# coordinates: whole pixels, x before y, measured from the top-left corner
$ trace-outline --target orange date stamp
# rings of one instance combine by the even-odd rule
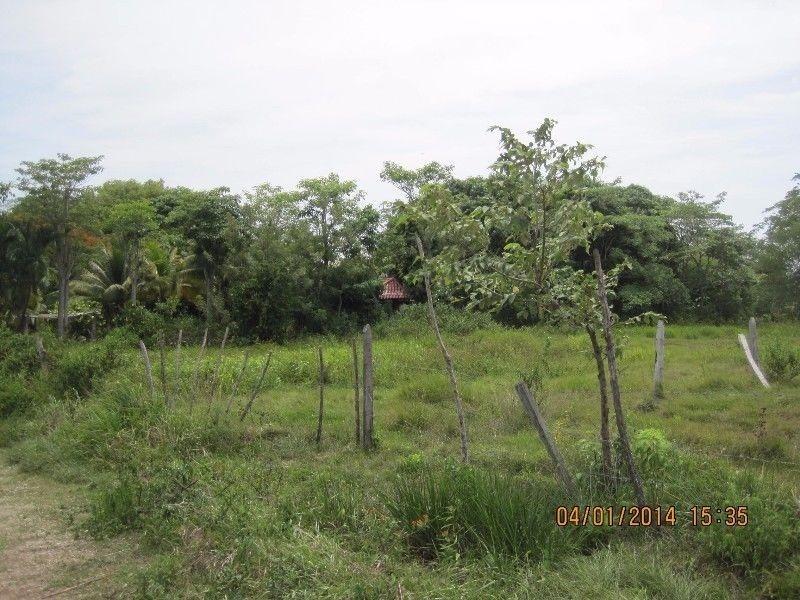
[[[684,524],[695,527],[707,527],[715,525],[723,525],[727,527],[742,527],[749,524],[748,506],[728,506],[717,508],[709,506],[693,506],[680,510],[675,506],[628,506],[624,505],[614,506],[576,506],[558,506],[555,511],[555,524],[560,527],[581,526],[653,527],[674,526]]]

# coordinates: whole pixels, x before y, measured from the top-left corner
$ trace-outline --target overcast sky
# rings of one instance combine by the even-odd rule
[[[496,123],[522,132],[533,128],[546,116],[557,118],[559,140],[590,142],[607,160],[606,178],[641,184],[666,195],[693,188],[709,197],[727,190],[726,209],[744,226],[758,222],[764,209],[783,197],[800,165],[800,1],[555,2],[467,1],[294,1],[228,2],[0,0],[0,180],[9,180],[20,161],[64,153],[105,156],[103,178],[163,178],[170,185],[205,187],[227,185],[237,192],[265,181],[291,188],[298,179],[335,172],[356,180],[375,205],[396,196],[377,176],[385,159],[414,167],[431,160],[454,164],[459,176],[483,174],[497,154],[497,136],[486,129]]]

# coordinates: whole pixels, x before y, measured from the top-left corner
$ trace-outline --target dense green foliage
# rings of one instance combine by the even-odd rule
[[[768,211],[759,238],[736,225],[722,210],[723,195],[709,202],[692,191],[668,199],[641,187],[601,181],[602,160],[591,156],[588,144],[560,145],[553,140],[554,121],[547,119],[526,142],[500,127],[502,151],[487,175],[458,179],[452,167],[433,162],[413,170],[387,161],[380,176],[403,196],[377,210],[365,202],[355,183],[335,175],[303,180],[288,191],[264,183],[238,196],[223,186],[208,191],[166,186],[163,181],[108,181],[91,188],[86,179],[100,171],[100,157],[74,158],[65,155],[21,164],[17,181],[1,186],[4,211],[0,216],[0,312],[8,326],[27,331],[37,313],[58,314],[59,333],[64,315],[71,315],[73,334],[90,335],[87,319],[111,328],[130,307],[138,306],[156,316],[149,321],[174,328],[233,327],[238,336],[253,339],[287,339],[306,333],[348,332],[390,310],[378,297],[382,275],[396,275],[420,298],[415,236],[421,234],[431,258],[454,267],[449,275],[440,268],[433,288],[444,303],[490,310],[498,320],[525,325],[541,320],[558,269],[591,271],[590,251],[599,248],[606,268],[620,270],[614,308],[623,318],[654,310],[675,320],[732,321],[754,313],[779,317],[797,316],[800,188],[796,186]],[[506,276],[524,274],[524,280],[497,279],[498,270]],[[139,311],[139,325],[147,321]]]

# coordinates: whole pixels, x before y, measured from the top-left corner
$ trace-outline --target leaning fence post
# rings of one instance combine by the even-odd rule
[[[745,335],[740,333],[738,336],[739,342],[742,347],[749,365],[751,369],[761,383],[766,388],[770,388],[770,384],[763,373],[752,354],[750,346]]]
[[[663,386],[665,354],[665,325],[663,320],[658,320],[655,342],[655,350],[654,383],[653,400],[654,404],[664,397]]]
[[[519,382],[515,387],[518,396],[523,406],[538,434],[555,466],[557,474],[567,490],[571,495],[575,495],[575,485],[564,460],[550,433],[545,421],[527,385],[523,382]]]
[[[374,448],[373,425],[373,402],[374,398],[373,393],[373,367],[372,344],[372,334],[370,325],[368,323],[363,330],[363,409],[362,446],[366,449]]]
[[[757,331],[757,325],[755,317],[750,317],[748,326],[749,328],[747,341],[749,345],[752,356],[756,364],[761,368],[758,334]]]
[[[324,398],[324,366],[322,348],[318,346],[319,377],[318,375],[319,396],[318,418],[316,436],[316,444],[318,445],[321,443],[323,422]]]
[[[355,438],[357,446],[360,442],[361,437],[360,424],[360,402],[359,391],[360,393],[359,377],[358,358],[357,343],[355,338],[351,339],[352,345],[353,364],[354,374],[354,396]]]
[[[272,356],[272,352],[269,352],[263,367],[259,378],[252,392],[248,402],[241,412],[240,416],[240,420],[243,421],[249,413],[256,398],[263,382]]]
[[[139,339],[139,345],[145,368],[145,373],[149,391],[151,401],[155,395],[155,391],[152,373],[152,369],[150,360],[146,346],[143,340]]]

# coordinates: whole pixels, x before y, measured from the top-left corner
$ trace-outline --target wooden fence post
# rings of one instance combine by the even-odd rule
[[[35,337],[35,343],[36,347],[37,355],[42,371],[46,373],[48,370],[48,358],[47,353],[44,347],[42,337],[38,333]]]
[[[167,406],[171,405],[169,398],[166,374],[166,367],[165,363],[166,359],[165,352],[165,341],[163,331],[158,334],[159,353],[160,363],[160,380],[164,401]]]
[[[593,252],[596,273],[598,281],[597,297],[601,307],[603,330],[606,346],[606,358],[608,363],[610,383],[617,427],[623,456],[627,466],[637,502],[640,506],[645,504],[645,498],[642,480],[634,461],[621,402],[621,395],[616,357],[616,349],[613,335],[611,315],[605,285],[605,278],[598,249],[596,247]]]
[[[211,382],[211,387],[209,391],[209,410],[214,399],[219,383],[220,372],[222,364],[224,351],[229,332],[229,326],[226,326],[215,366],[215,367]]]
[[[759,340],[758,341],[757,325],[755,317],[750,317],[748,327],[749,328],[747,341],[749,345],[751,354],[756,364],[761,369],[762,367],[760,359]]]
[[[354,400],[355,434],[356,446],[360,443],[361,438],[360,425],[360,409],[361,411],[359,392],[360,392],[358,358],[357,343],[355,338],[352,338],[352,345],[353,365],[354,373]]]
[[[205,328],[203,337],[200,349],[196,361],[191,384],[189,398],[190,396],[190,402],[189,407],[192,412],[195,400],[199,374],[208,339],[208,328]]]
[[[545,421],[539,410],[538,406],[527,385],[523,382],[519,382],[515,387],[518,396],[523,406],[546,449],[555,466],[557,474],[570,495],[574,497],[576,489],[575,485],[564,460],[550,433]]]
[[[272,356],[272,352],[269,352],[257,382],[252,392],[249,400],[247,404],[243,409],[240,415],[240,420],[243,421],[249,413],[262,385]]]
[[[143,340],[139,339],[139,345],[145,368],[145,373],[149,391],[151,401],[155,395],[155,391],[152,373],[152,369],[150,360],[146,346]]]
[[[229,413],[242,379],[246,370],[248,364],[250,353],[250,348],[246,347],[241,368],[232,388],[225,412],[227,414]]]
[[[657,324],[657,328],[655,340],[655,353],[654,380],[653,403],[655,404],[664,397],[663,386],[665,355],[665,324],[663,320],[659,320]]]
[[[370,325],[366,324],[363,330],[363,406],[362,433],[362,446],[366,449],[370,449],[374,447],[373,427],[373,403],[374,399],[373,380],[372,334]]]
[[[181,388],[180,363],[180,357],[182,346],[183,329],[179,329],[176,344],[175,354],[174,363],[175,361],[174,370],[174,383],[173,390],[177,396],[181,396]]]
[[[460,448],[462,461],[465,463],[469,462],[468,440],[467,429],[462,399],[457,380],[452,358],[441,334],[437,315],[434,306],[431,288],[430,276],[426,269],[423,276],[427,302],[429,320],[444,360],[450,383],[456,408],[460,437]],[[420,259],[425,269],[425,254],[421,239],[417,234],[416,242]]]
[[[770,384],[763,373],[752,354],[749,343],[744,334],[739,333],[738,336],[739,342],[742,347],[749,365],[751,369],[761,383],[766,388],[770,388]]]
[[[322,437],[323,420],[324,400],[324,366],[322,348],[318,346],[319,377],[318,375],[319,396],[318,418],[316,436],[316,443],[319,447]]]

